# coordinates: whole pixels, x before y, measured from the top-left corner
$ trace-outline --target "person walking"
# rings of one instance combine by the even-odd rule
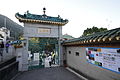
[[[51,67],[52,62],[52,58],[51,54],[49,54],[48,58],[50,69]]]

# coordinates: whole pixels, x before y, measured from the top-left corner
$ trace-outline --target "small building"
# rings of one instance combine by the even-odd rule
[[[89,80],[119,80],[120,78],[120,28],[115,28],[117,29],[114,29],[107,31],[96,33],[91,35],[85,36],[78,38],[70,40],[65,41],[62,43],[63,47],[64,60],[65,64],[75,70],[79,73],[84,75],[86,77],[92,78]]]

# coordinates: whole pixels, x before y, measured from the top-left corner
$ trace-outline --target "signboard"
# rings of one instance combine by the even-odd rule
[[[39,53],[34,53],[34,61],[37,60],[39,60]]]
[[[35,65],[39,65],[39,53],[34,53],[34,58],[33,63],[34,67]]]
[[[111,70],[116,72],[120,73],[120,48],[105,48],[93,47],[89,47],[87,48],[86,49],[86,55],[87,61],[98,66]]]
[[[50,34],[51,30],[52,29],[46,28],[38,28],[38,33],[45,34]]]

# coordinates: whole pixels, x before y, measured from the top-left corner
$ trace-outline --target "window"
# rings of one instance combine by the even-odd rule
[[[69,54],[71,54],[71,51],[69,51]]]
[[[74,53],[77,55],[75,56],[79,56],[79,52]]]

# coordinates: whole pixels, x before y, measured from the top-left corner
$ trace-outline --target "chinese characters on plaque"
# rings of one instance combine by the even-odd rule
[[[43,34],[50,34],[51,33],[51,29],[49,28],[38,28],[38,33]]]

